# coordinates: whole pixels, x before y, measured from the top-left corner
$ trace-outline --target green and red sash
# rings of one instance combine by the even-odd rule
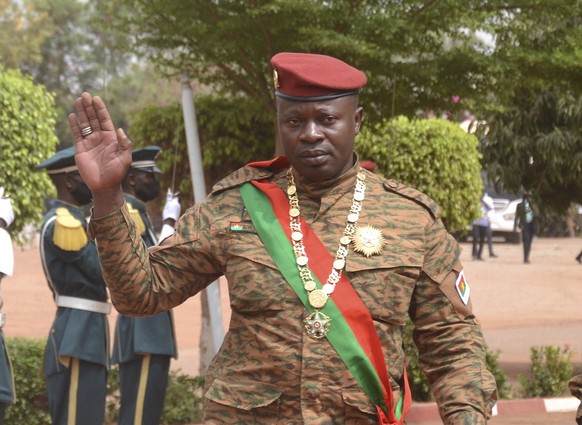
[[[381,345],[370,313],[346,277],[342,275],[341,280],[337,283],[333,296],[320,311],[330,317],[332,325],[327,334],[327,338],[377,409],[380,425],[401,425],[412,401],[405,369],[403,378],[404,384],[403,397],[395,408],[392,390]],[[264,181],[253,181],[241,186],[241,194],[252,221],[269,253],[280,271],[306,307],[311,312],[315,311],[310,305],[297,268],[291,242],[291,237],[288,198],[277,185]],[[326,282],[334,259],[317,236],[302,219],[301,224],[304,237],[304,245],[309,257],[309,265],[318,287],[321,288],[321,282]],[[276,161],[280,164],[283,161],[279,157]]]

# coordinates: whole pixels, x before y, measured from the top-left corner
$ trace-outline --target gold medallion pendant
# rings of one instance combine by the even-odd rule
[[[381,230],[371,226],[368,225],[364,226],[358,227],[353,238],[354,247],[354,251],[363,254],[367,257],[374,255],[380,254],[385,244],[385,240]]]
[[[321,339],[325,337],[331,326],[329,317],[322,313],[318,310],[316,310],[307,316],[304,320],[305,328],[307,335],[315,339]]]
[[[290,167],[287,173],[287,195],[289,203],[289,227],[295,260],[303,288],[307,293],[308,303],[315,310],[303,320],[306,332],[311,337],[315,339],[325,338],[331,325],[331,319],[318,310],[324,308],[339,282],[346,263],[346,258],[349,252],[349,246],[352,242],[352,237],[356,232],[356,227],[362,208],[362,202],[365,198],[366,184],[365,186],[366,175],[361,172],[357,173],[352,203],[346,218],[345,228],[339,240],[339,246],[332,264],[330,273],[322,287],[318,288],[309,265],[308,253],[303,241],[304,237],[301,221],[301,212],[299,202],[298,190],[293,175],[293,171]],[[373,235],[381,243],[375,242],[370,249],[371,254],[365,254],[368,256],[381,251],[383,244],[383,237],[381,232],[371,227],[377,233]]]

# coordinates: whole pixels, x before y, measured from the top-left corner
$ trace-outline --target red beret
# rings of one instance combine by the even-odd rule
[[[276,95],[289,100],[300,101],[314,101],[325,100],[355,94],[367,83],[367,78],[361,71],[336,58],[319,54],[293,53],[282,52],[272,57],[271,62],[274,69],[274,80]]]

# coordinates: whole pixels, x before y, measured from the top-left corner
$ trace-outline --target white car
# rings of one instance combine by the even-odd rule
[[[520,229],[518,228],[514,232],[514,222],[517,205],[521,202],[521,198],[511,200],[509,199],[492,196],[495,211],[490,218],[491,226],[493,237],[503,237],[506,242],[515,243],[520,243]]]

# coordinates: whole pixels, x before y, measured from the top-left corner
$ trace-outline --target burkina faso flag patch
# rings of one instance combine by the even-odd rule
[[[470,292],[470,288],[467,281],[465,277],[464,270],[462,270],[459,274],[457,278],[455,286],[458,294],[465,305],[467,305],[469,301]]]

